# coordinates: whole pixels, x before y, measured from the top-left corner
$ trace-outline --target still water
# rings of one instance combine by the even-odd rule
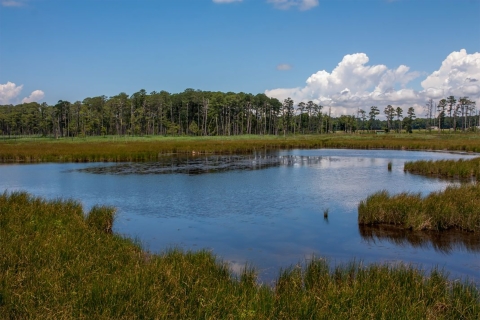
[[[234,272],[241,270],[247,263],[256,267],[261,281],[268,282],[277,276],[280,268],[304,262],[314,256],[327,258],[334,264],[356,260],[370,262],[405,262],[427,269],[437,266],[448,271],[452,278],[467,277],[480,283],[480,236],[473,234],[408,232],[385,228],[360,228],[357,222],[357,207],[359,202],[374,192],[385,189],[392,193],[407,191],[425,194],[443,189],[451,182],[404,173],[403,162],[424,159],[453,159],[472,156],[443,153],[403,151],[318,149],[314,150],[294,150],[243,156],[219,156],[184,158],[173,157],[162,159],[159,163],[89,164],[73,164],[0,165],[0,190],[24,190],[34,195],[49,198],[72,198],[81,202],[87,210],[95,204],[114,205],[118,212],[113,231],[141,241],[145,249],[158,252],[174,247],[190,250],[208,249],[229,264]],[[392,171],[387,170],[388,162],[392,162]],[[328,209],[328,218],[324,218],[324,211]]]

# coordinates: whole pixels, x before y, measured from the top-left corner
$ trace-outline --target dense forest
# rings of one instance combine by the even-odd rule
[[[457,99],[451,96],[436,103],[432,99],[426,103],[424,118],[416,117],[413,107],[409,108],[405,115],[400,107],[386,106],[383,112],[386,120],[378,120],[381,110],[376,106],[372,106],[366,111],[360,108],[352,115],[331,116],[331,111],[311,101],[295,103],[290,97],[282,102],[275,98],[268,97],[264,94],[229,93],[203,91],[188,89],[181,93],[172,94],[165,91],[148,93],[143,89],[130,96],[124,92],[109,98],[105,96],[89,97],[73,103],[61,99],[56,105],[40,104],[35,102],[16,105],[0,105],[0,131],[3,136],[36,135],[56,137],[78,137],[108,135],[195,135],[199,136],[257,134],[284,135],[289,134],[320,134],[341,131],[347,132],[379,130],[402,132],[410,132],[414,129],[430,129],[469,130],[479,125],[475,103],[465,97]]]

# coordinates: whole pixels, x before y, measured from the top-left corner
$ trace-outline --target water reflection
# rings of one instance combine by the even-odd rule
[[[118,175],[141,174],[171,174],[178,173],[192,175],[239,170],[257,170],[283,166],[307,166],[318,165],[323,161],[335,162],[340,160],[334,157],[310,156],[282,155],[268,154],[256,154],[252,155],[220,155],[183,157],[179,156],[161,158],[157,161],[153,162],[145,162],[123,163],[112,165],[109,164],[79,169],[76,171],[97,174],[113,174]]]
[[[97,204],[115,206],[118,213],[114,226],[114,232],[139,240],[147,251],[160,252],[171,247],[179,247],[186,250],[208,249],[229,263],[240,266],[250,263],[258,268],[262,282],[277,278],[279,268],[287,267],[313,255],[325,257],[338,262],[346,262],[354,258],[368,262],[401,261],[429,266],[442,265],[455,277],[465,275],[480,281],[480,258],[478,240],[464,238],[476,234],[452,235],[443,234],[438,236],[452,238],[448,245],[436,245],[430,240],[408,242],[412,235],[397,238],[398,244],[372,232],[359,232],[357,216],[358,203],[373,193],[384,189],[393,194],[407,191],[424,195],[444,189],[450,182],[404,173],[404,161],[469,158],[463,155],[388,150],[314,149],[304,150],[299,149],[248,155],[217,155],[161,158],[155,163],[62,163],[0,166],[0,190],[24,190],[49,199],[72,198],[81,201],[86,210]],[[386,169],[391,161],[392,171]],[[435,245],[444,251],[434,250]]]
[[[375,244],[383,242],[388,242],[398,246],[404,246],[409,245],[416,248],[428,249],[431,248],[438,252],[449,254],[455,251],[465,251],[473,253],[480,252],[480,235],[472,233],[457,230],[435,231],[416,231],[397,228],[393,226],[377,226],[359,225],[359,231],[363,240],[370,244]]]

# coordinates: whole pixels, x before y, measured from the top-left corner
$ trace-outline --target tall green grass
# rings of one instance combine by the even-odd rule
[[[109,231],[115,210],[108,207],[95,207],[86,216],[80,203],[68,200],[47,201],[21,192],[0,195],[0,319],[46,318],[51,319],[257,319],[359,319],[402,319],[477,319],[480,315],[480,291],[475,284],[462,281],[450,281],[445,273],[437,270],[427,273],[408,265],[366,265],[356,262],[334,266],[323,259],[314,259],[302,267],[293,267],[282,270],[273,286],[257,284],[256,271],[246,267],[240,275],[233,275],[228,266],[207,251],[188,252],[172,249],[158,255],[143,251],[139,245]]]
[[[172,153],[197,154],[209,154],[213,153],[222,154],[248,153],[256,151],[298,148],[337,148],[370,149],[445,150],[480,152],[480,135],[474,134],[457,134],[453,135],[437,134],[391,135],[374,136],[369,134],[361,135],[356,134],[348,135],[300,135],[283,137],[279,136],[264,136],[200,137],[110,137],[86,139],[76,138],[34,140],[10,140],[0,141],[0,162],[90,162],[107,161],[111,162],[128,161],[153,161],[162,155]]]
[[[429,176],[435,176],[447,178],[458,178],[465,179],[474,177],[477,181],[480,180],[480,158],[472,158],[474,159],[444,160],[437,160],[406,162],[404,165],[404,170],[411,173]]]
[[[408,229],[419,230],[435,230],[458,229],[475,232],[480,232],[480,184],[465,184],[458,186],[449,186],[443,191],[433,193],[423,198],[420,194],[410,193],[402,193],[395,195],[391,195],[386,191],[381,191],[374,194],[361,201],[358,207],[358,223],[367,225],[382,224],[393,225]]]

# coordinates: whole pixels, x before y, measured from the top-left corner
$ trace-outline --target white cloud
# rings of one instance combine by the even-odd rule
[[[10,82],[5,83],[7,84],[0,84],[0,104],[7,104],[11,103],[11,101],[19,95],[23,87],[23,85],[18,86],[14,83]]]
[[[309,10],[319,5],[319,1],[317,0],[267,0],[268,3],[272,3],[273,4],[275,8],[283,10],[288,10],[292,8],[297,8],[302,11]]]
[[[23,85],[17,85],[11,82],[7,82],[6,84],[0,84],[0,105],[13,104],[17,103],[18,101],[17,97],[19,96],[23,88]],[[41,90],[36,90],[31,93],[29,97],[22,98],[22,103],[37,102],[44,98],[44,92]]]
[[[215,3],[223,4],[226,3],[241,2],[244,0],[211,0]]]
[[[282,71],[286,71],[292,69],[292,66],[289,64],[281,64],[277,65],[276,69]]]
[[[41,90],[36,90],[32,92],[29,97],[24,97],[26,98],[22,99],[22,103],[38,102],[39,100],[43,99],[44,95],[44,92]]]
[[[2,2],[1,0],[1,5],[5,7],[19,7],[24,6],[24,2],[20,1],[12,0],[3,0]]]
[[[439,98],[443,95],[448,96],[452,95],[457,96],[468,96],[471,98],[480,98],[480,53],[467,54],[466,50],[463,49],[458,52],[452,52],[442,63],[440,69],[434,72],[425,79],[421,84],[427,94],[433,98]]]
[[[332,108],[334,114],[353,114],[359,108],[366,110],[375,104],[381,110],[389,104],[406,109],[413,106],[417,114],[421,114],[425,101],[429,98],[438,99],[450,95],[459,96],[468,96],[479,103],[480,99],[480,53],[468,54],[463,49],[459,52],[452,52],[443,62],[441,68],[430,75],[421,83],[424,90],[415,90],[406,86],[414,79],[420,76],[419,72],[409,70],[409,66],[401,65],[394,69],[390,69],[384,65],[368,65],[369,59],[365,53],[358,53],[344,56],[341,62],[330,72],[322,70],[311,75],[306,81],[306,85],[302,87],[290,88],[281,88],[264,91],[269,96],[282,100],[290,96],[296,103],[311,100],[324,106]]]

